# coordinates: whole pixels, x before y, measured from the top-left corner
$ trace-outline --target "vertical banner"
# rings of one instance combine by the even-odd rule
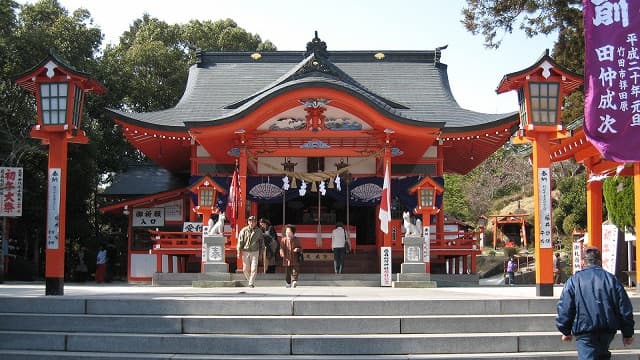
[[[424,226],[423,229],[424,242],[423,245],[423,262],[426,263],[430,262],[430,226]]]
[[[551,232],[552,228],[551,217],[551,193],[550,172],[550,168],[538,168],[538,179],[539,212],[540,210],[539,224],[540,228],[538,229],[539,242],[540,248],[552,248]]]
[[[573,249],[572,253],[573,261],[573,274],[574,274],[582,269],[582,241],[574,241],[573,244]]]
[[[0,216],[13,217],[18,217],[22,215],[23,185],[23,168],[19,167],[0,167]]]
[[[392,252],[391,247],[381,247],[381,267],[380,265],[381,272],[381,286],[385,287],[392,286]]]
[[[610,273],[615,275],[616,271],[617,250],[618,236],[618,228],[614,225],[608,224],[602,226],[602,268]]]
[[[640,125],[640,0],[583,0],[585,43],[585,113],[584,130],[589,141],[597,148],[604,158],[619,162],[640,161]]]
[[[46,247],[50,250],[55,250],[59,249],[60,224],[59,223],[60,208],[61,176],[61,168],[50,168],[49,171],[48,181],[47,216],[47,226]]]

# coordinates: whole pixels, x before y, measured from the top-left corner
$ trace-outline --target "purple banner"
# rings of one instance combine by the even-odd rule
[[[619,162],[640,162],[640,0],[583,0],[583,6],[585,37],[585,115],[584,130],[589,141],[597,148],[604,158]]]

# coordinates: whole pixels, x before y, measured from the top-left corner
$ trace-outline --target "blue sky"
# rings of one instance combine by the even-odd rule
[[[552,49],[554,37],[540,36],[529,40],[520,30],[505,36],[501,47],[497,50],[486,49],[482,46],[483,38],[468,33],[461,23],[461,11],[466,2],[462,0],[328,0],[313,2],[294,0],[188,0],[175,1],[156,0],[58,0],[70,12],[82,6],[91,12],[95,24],[99,26],[105,35],[105,43],[117,43],[120,36],[134,20],[147,13],[169,23],[185,23],[192,19],[207,20],[232,19],[244,29],[274,43],[279,50],[303,50],[317,30],[321,39],[327,43],[328,50],[432,50],[439,46],[448,45],[442,56],[442,62],[448,65],[449,78],[454,96],[463,108],[486,113],[503,113],[517,110],[516,93],[497,95],[495,90],[503,75],[526,68],[537,60],[547,48]],[[34,0],[20,0],[22,4]]]

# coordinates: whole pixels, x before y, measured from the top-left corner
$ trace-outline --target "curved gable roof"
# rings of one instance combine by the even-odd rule
[[[117,110],[109,110],[116,118],[142,126],[172,131],[184,131],[186,126],[209,125],[228,122],[243,116],[257,104],[264,102],[277,93],[302,86],[316,86],[340,88],[362,99],[397,121],[410,123],[415,126],[440,127],[444,133],[488,128],[512,120],[514,113],[504,114],[485,114],[461,108],[456,101],[449,86],[446,65],[439,62],[440,57],[439,50],[426,51],[339,51],[328,53],[326,58],[314,52],[306,55],[291,51],[263,52],[258,60],[254,60],[249,52],[198,52],[197,63],[191,67],[186,88],[181,100],[174,108],[149,113],[133,113]]]

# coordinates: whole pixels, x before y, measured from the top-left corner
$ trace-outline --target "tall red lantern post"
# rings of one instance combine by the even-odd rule
[[[76,70],[50,50],[49,55],[39,64],[14,78],[16,84],[35,94],[38,123],[31,129],[31,137],[41,139],[44,145],[49,145],[48,166],[47,228],[46,237],[45,295],[64,295],[65,234],[66,208],[67,148],[67,143],[77,143],[86,144],[89,140],[81,126],[85,94],[90,92],[103,94],[106,90],[101,84],[84,73]]]
[[[582,85],[582,76],[569,71],[556,63],[550,56],[547,50],[535,64],[523,70],[505,75],[497,88],[497,93],[502,93],[513,90],[517,90],[520,107],[520,124],[518,134],[511,140],[516,144],[530,143],[533,150],[532,156],[533,170],[535,234],[536,296],[553,296],[553,270],[552,259],[553,255],[551,205],[551,177],[550,142],[569,137],[568,132],[561,123],[561,116],[563,97]]]

